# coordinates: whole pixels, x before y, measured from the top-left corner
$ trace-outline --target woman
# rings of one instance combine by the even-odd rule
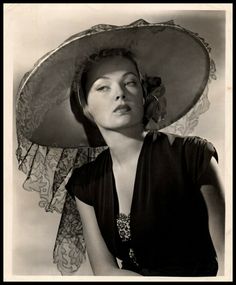
[[[216,276],[219,264],[219,272],[223,273],[224,235],[224,204],[222,190],[216,166],[217,154],[212,144],[198,137],[184,137],[147,130],[151,120],[156,124],[156,130],[166,126],[185,114],[200,96],[207,82],[206,73],[209,77],[209,64],[208,57],[200,42],[196,43],[196,37],[173,25],[173,23],[151,24],[140,21],[119,29],[100,26],[96,27],[93,36],[88,32],[79,45],[85,56],[77,57],[72,66],[70,60],[72,50],[79,54],[72,38],[70,50],[63,47],[57,55],[68,59],[67,69],[73,69],[64,77],[72,79],[72,75],[76,70],[71,96],[72,108],[78,121],[83,123],[84,132],[91,135],[91,130],[98,128],[98,135],[90,145],[94,146],[104,145],[109,146],[94,161],[74,170],[66,188],[74,196],[82,220],[84,237],[91,265],[95,275],[110,275],[183,276]],[[66,135],[66,128],[62,128],[64,137],[57,133],[39,138],[46,126],[50,121],[50,109],[43,119],[29,127],[30,134],[24,129],[24,135],[33,141],[52,146],[61,137],[61,145],[72,145]],[[163,60],[163,53],[172,51],[171,59],[165,61],[167,68],[163,65],[161,74],[166,82],[167,107],[164,97],[165,89],[156,71]],[[56,86],[56,97],[63,90],[67,90],[67,85]],[[54,77],[61,78],[61,71],[57,68],[57,73],[51,74],[49,85]],[[49,60],[43,68],[56,69]],[[81,108],[90,121],[86,121],[81,112]],[[209,234],[216,231],[213,241]],[[188,54],[183,50],[183,46],[187,46]],[[116,260],[121,259],[121,269]],[[42,77],[39,70],[38,74],[39,82]],[[173,40],[176,44],[173,52]],[[130,50],[134,51],[135,60]],[[217,258],[222,262],[217,265]],[[38,91],[35,86],[29,86]],[[176,92],[177,99],[173,98]],[[65,66],[61,69],[65,72]],[[43,77],[44,82],[48,79]]]
[[[183,138],[165,135],[161,133],[146,133],[143,122],[145,97],[139,71],[136,64],[123,52],[115,50],[111,51],[102,51],[82,76],[82,81],[78,85],[83,87],[79,94],[85,94],[82,100],[85,114],[96,123],[109,149],[98,156],[96,160],[76,170],[66,188],[73,191],[82,220],[85,238],[90,261],[95,275],[129,275],[208,276],[215,275],[217,271],[217,264],[215,258],[215,251],[208,232],[207,215],[208,209],[210,221],[214,228],[221,227],[218,238],[219,245],[215,245],[219,256],[223,255],[223,216],[217,221],[212,221],[223,212],[217,214],[218,210],[222,211],[223,203],[221,189],[217,174],[215,160],[213,156],[217,159],[216,151],[209,143],[199,138]],[[123,260],[123,270],[119,270],[115,257]],[[203,162],[198,162],[194,159],[203,160]],[[186,155],[183,162],[182,154]],[[190,164],[183,167],[183,163]],[[204,198],[200,195],[200,189]]]

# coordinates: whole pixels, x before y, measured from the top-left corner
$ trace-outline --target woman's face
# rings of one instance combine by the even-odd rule
[[[142,124],[143,116],[143,93],[137,69],[132,61],[126,58],[119,56],[115,56],[113,57],[105,58],[92,66],[87,75],[87,79],[85,85],[85,91],[87,94],[87,110],[93,118],[98,127],[106,129],[117,130],[124,128],[131,127],[138,124]]]

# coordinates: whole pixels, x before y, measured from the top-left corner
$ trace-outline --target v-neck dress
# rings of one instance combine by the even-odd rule
[[[212,155],[218,160],[217,153],[213,145],[206,140],[195,136],[183,137],[151,130],[145,137],[139,157],[136,173],[130,214],[128,218],[129,238],[123,240],[122,231],[122,213],[119,213],[119,204],[112,167],[112,161],[109,149],[104,150],[94,161],[75,169],[65,188],[86,204],[93,206],[101,233],[108,248],[113,255],[122,261],[122,268],[132,270],[143,275],[158,276],[216,276],[218,266],[216,259],[216,253],[209,233],[207,208],[200,190],[200,179],[209,164]]]

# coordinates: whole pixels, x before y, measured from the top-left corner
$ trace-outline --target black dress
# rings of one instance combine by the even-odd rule
[[[216,253],[208,230],[208,213],[200,188],[199,180],[208,166],[212,155],[218,160],[215,148],[210,142],[195,136],[183,137],[154,131],[150,131],[145,137],[138,161],[130,215],[130,238],[122,242],[117,225],[117,219],[120,215],[117,195],[112,167],[112,161],[109,149],[104,151],[92,162],[74,170],[66,188],[82,201],[94,207],[99,227],[106,244],[111,253],[122,261],[122,268],[132,270],[146,276],[212,276],[216,275],[218,267],[216,259]]]

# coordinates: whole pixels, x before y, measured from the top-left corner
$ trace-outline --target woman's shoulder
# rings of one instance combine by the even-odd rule
[[[218,156],[217,151],[213,143],[206,139],[195,135],[191,135],[185,136],[180,135],[171,133],[156,131],[151,131],[148,136],[151,136],[152,142],[154,149],[158,149],[161,147],[163,151],[167,152],[171,152],[173,154],[179,154],[182,158],[182,154],[185,154],[185,156],[192,157],[194,154],[199,155],[200,153],[210,155],[214,155],[217,161],[218,161]]]
[[[202,146],[207,144],[208,145],[214,147],[212,143],[208,140],[205,138],[204,138],[194,135],[183,136],[183,135],[176,134],[160,131],[154,131],[156,130],[152,131],[151,130],[150,134],[152,137],[153,142],[155,142],[159,140],[162,140],[168,142],[170,146],[174,146],[176,144],[184,146],[188,145],[191,146]]]
[[[99,153],[94,159],[89,162],[82,164],[84,165],[79,166],[75,166],[73,169],[73,176],[79,176],[84,179],[88,178],[91,175],[97,172],[97,169],[100,168],[106,158],[108,154],[108,149],[106,149]]]
[[[72,169],[72,173],[65,187],[74,197],[74,195],[81,200],[89,205],[93,205],[93,197],[94,193],[93,190],[95,188],[91,185],[95,185],[97,178],[99,175],[101,176],[103,161],[105,161],[107,156],[107,150],[105,149],[100,153],[91,161],[87,163],[85,163],[81,166],[76,166]]]

